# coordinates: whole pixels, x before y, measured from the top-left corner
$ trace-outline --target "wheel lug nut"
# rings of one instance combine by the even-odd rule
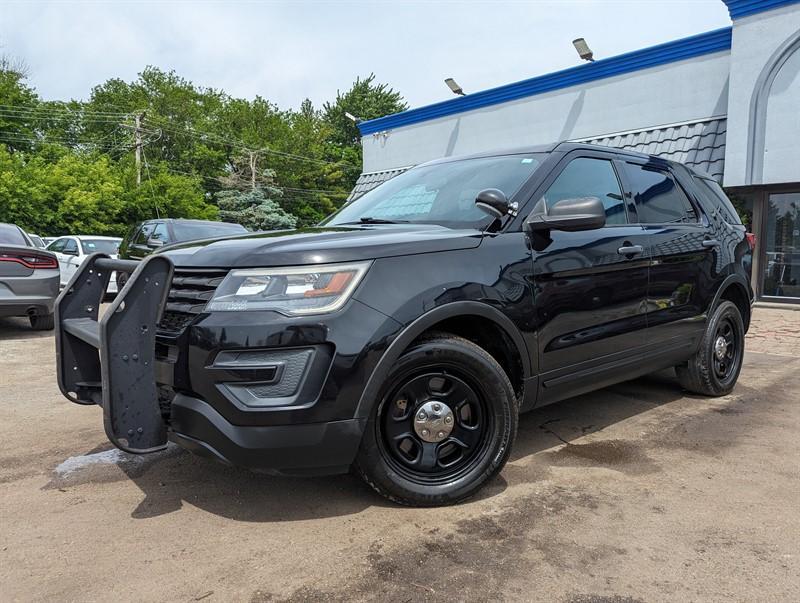
[[[447,424],[451,424],[453,420],[452,416],[449,415],[444,418],[444,422]]]
[[[422,429],[421,432],[422,436],[427,436],[429,435],[429,431],[426,429]]]
[[[443,439],[445,437],[445,433],[443,431],[439,431],[437,435],[437,436],[439,439]]]
[[[427,415],[424,411],[419,413],[418,418],[419,420],[423,421],[427,419]]]

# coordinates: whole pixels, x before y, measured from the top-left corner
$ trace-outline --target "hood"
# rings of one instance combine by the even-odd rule
[[[318,227],[287,231],[277,231],[193,242],[171,246],[159,251],[169,257],[177,267],[265,267],[335,263],[478,247],[483,234],[475,229],[456,230],[436,225],[418,224],[369,225],[350,227]]]

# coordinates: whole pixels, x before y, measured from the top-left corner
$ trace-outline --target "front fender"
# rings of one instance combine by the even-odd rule
[[[416,338],[436,324],[444,320],[456,317],[473,316],[484,318],[492,321],[506,333],[514,344],[521,359],[525,378],[529,378],[532,372],[530,357],[527,346],[520,332],[511,320],[494,307],[483,303],[471,301],[457,301],[440,306],[422,315],[406,326],[388,347],[373,370],[363,390],[356,409],[355,418],[368,418],[382,385],[400,356]]]

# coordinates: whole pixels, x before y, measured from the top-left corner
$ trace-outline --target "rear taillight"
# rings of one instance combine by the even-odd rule
[[[756,241],[756,235],[753,233],[747,232],[746,235],[746,239],[750,247],[751,251],[755,251]]]
[[[0,261],[11,262],[18,263],[30,269],[58,269],[58,263],[54,257],[34,254],[30,254],[0,253]]]

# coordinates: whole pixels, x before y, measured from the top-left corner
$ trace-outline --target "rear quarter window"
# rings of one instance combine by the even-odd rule
[[[742,223],[733,205],[727,197],[721,187],[716,181],[695,176],[694,179],[705,198],[711,203],[715,210],[726,223],[734,225],[741,225]]]
[[[639,221],[646,224],[655,224],[689,222],[697,222],[697,215],[688,198],[669,172],[649,165],[626,162],[626,173],[633,190]]]

